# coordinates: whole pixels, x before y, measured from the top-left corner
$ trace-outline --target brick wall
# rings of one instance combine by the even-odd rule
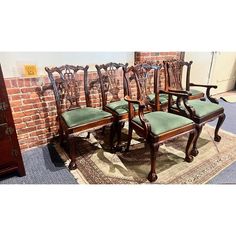
[[[51,138],[57,134],[58,126],[56,118],[57,115],[54,96],[52,91],[48,90],[41,96],[39,92],[43,85],[49,84],[49,79],[46,77],[32,78],[5,78],[5,82],[11,107],[13,112],[13,116],[20,146],[22,150],[48,143]],[[142,62],[148,60],[157,61],[157,60],[161,61],[165,59],[178,58],[181,56],[181,52],[135,52],[135,62]],[[94,107],[101,106],[101,96],[92,90],[91,95],[91,99]],[[93,80],[97,78],[97,72],[89,72],[88,79]],[[85,104],[85,97],[81,95],[81,102]],[[124,91],[120,91],[121,95]]]
[[[148,61],[163,63],[162,62],[163,60],[178,59],[182,59],[184,54],[181,52],[135,52],[135,63],[149,62]],[[163,68],[160,73],[160,87],[164,89],[165,85],[165,80]]]
[[[41,92],[42,86],[50,83],[48,77],[41,77],[37,78],[5,78],[5,82],[12,111],[17,133],[20,146],[22,150],[48,143],[50,139],[58,133],[58,124],[56,118],[57,114],[54,96],[52,91],[50,90],[45,91],[43,95],[39,93]],[[96,93],[92,93],[91,98],[92,96],[93,106],[100,106],[101,104]],[[93,79],[97,76],[95,72],[89,73],[89,79]],[[81,95],[81,103],[85,105],[85,97]]]
[[[162,62],[164,60],[174,59],[178,59],[182,58],[183,54],[182,52],[135,52],[135,60],[133,61],[137,62],[152,61],[156,62],[157,61]]]

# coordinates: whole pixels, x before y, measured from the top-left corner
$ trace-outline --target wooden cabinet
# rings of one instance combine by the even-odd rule
[[[19,145],[17,138],[15,127],[9,102],[5,85],[2,70],[0,64],[0,175],[15,171],[18,172],[19,176],[23,176],[25,175],[25,171],[21,153]]]

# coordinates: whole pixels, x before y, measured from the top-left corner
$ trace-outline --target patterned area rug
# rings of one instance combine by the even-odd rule
[[[202,184],[207,182],[225,168],[236,160],[236,136],[224,131],[219,132],[222,138],[220,144],[213,141],[214,128],[207,125],[203,128],[201,136],[198,143],[199,149],[199,154],[191,164],[184,161],[184,152],[188,136],[179,137],[169,141],[161,146],[157,154],[157,169],[158,178],[155,184]],[[145,146],[143,142],[134,135],[129,153],[121,152],[114,154],[107,151],[108,133],[102,135],[101,131],[92,134],[89,139],[78,137],[78,156],[77,161],[78,169],[71,171],[78,183],[83,184],[133,184],[150,183],[146,178],[150,168],[150,156],[149,147]],[[69,164],[68,157],[65,151],[56,143],[55,147],[61,157],[65,162],[66,167]],[[127,130],[123,129],[123,140],[127,139]]]

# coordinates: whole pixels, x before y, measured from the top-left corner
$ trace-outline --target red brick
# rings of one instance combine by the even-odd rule
[[[34,108],[32,104],[27,104],[29,105],[22,105],[21,107],[22,111],[32,109]]]
[[[7,89],[10,88],[11,88],[11,83],[9,79],[5,79],[5,81],[4,79],[5,85]]]
[[[33,115],[32,114],[31,119],[38,121],[38,119],[41,117],[38,115]]]
[[[28,144],[20,144],[20,149],[23,150],[28,149],[29,148]]]
[[[36,128],[37,130],[47,128],[45,127],[49,127],[45,124],[39,124],[41,125],[37,125]]]
[[[31,82],[30,78],[26,78],[22,80],[24,80],[24,83],[25,87],[30,87],[31,85],[30,81]]]
[[[55,98],[52,96],[46,96],[48,97],[44,97],[45,101],[55,101]]]
[[[37,146],[42,145],[47,143],[47,140],[41,140],[36,142],[35,141],[35,146]]]
[[[29,121],[25,122],[27,127],[30,127],[35,126],[35,121]]]
[[[17,118],[21,118],[25,116],[22,112],[16,112],[18,113],[14,112],[13,115],[14,119]]]
[[[26,128],[18,130],[18,132],[19,134],[28,133],[32,131],[36,130],[36,127],[28,127],[30,128]]]
[[[17,79],[11,79],[11,87],[18,87]]]
[[[22,119],[24,122],[32,120],[31,119],[31,117],[30,116],[26,117],[23,115],[24,117]]]
[[[24,115],[27,116],[35,115],[37,112],[37,110],[29,110],[27,111],[23,111]]]
[[[23,99],[29,99],[30,98],[30,94],[27,94],[25,93],[21,95]]]
[[[20,100],[22,97],[22,95],[12,95],[11,98],[11,100]]]
[[[23,119],[19,118],[15,118],[14,121],[15,124],[18,124],[23,122]]]
[[[39,98],[39,95],[38,94],[34,92],[35,93],[31,93],[30,96],[30,98]]]
[[[22,105],[22,101],[21,100],[17,100],[15,101],[11,101],[10,103],[11,107],[20,107]]]
[[[36,129],[35,131],[32,131],[28,133],[30,138],[32,136],[37,136],[36,131],[37,133]]]
[[[39,85],[40,81],[40,78],[31,78],[31,86],[39,86],[40,84]]]
[[[41,113],[43,114],[40,114],[40,118],[45,118],[49,116],[45,113]]]
[[[24,87],[24,80],[20,78],[18,78],[17,81],[18,85],[20,88]]]
[[[15,124],[17,131],[19,129],[26,128],[27,127],[25,123],[18,123],[20,124]]]
[[[21,107],[13,107],[15,108],[11,108],[13,109],[13,113],[18,112],[19,112],[21,111]]]
[[[34,99],[23,100],[23,103],[26,104],[32,104],[40,102],[39,101],[39,99],[38,98],[34,98]]]
[[[177,55],[177,52],[168,52],[168,55]]]
[[[19,88],[9,88],[8,90],[7,88],[7,93],[11,95],[12,94],[19,94],[21,92]]]
[[[31,87],[26,87],[28,88],[21,88],[21,92],[24,93],[28,93],[35,92],[35,88]]]

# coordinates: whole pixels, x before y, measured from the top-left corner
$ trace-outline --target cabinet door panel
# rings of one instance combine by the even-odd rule
[[[11,145],[12,147],[10,136],[6,134],[6,128],[8,127],[7,124],[0,124],[0,164],[6,164],[4,163],[8,162],[12,160]]]
[[[16,171],[17,171],[20,176],[24,176],[25,174],[24,164],[23,163],[19,145],[17,137],[13,118],[7,94],[7,92],[4,81],[3,74],[1,68],[1,64],[0,66],[0,174],[5,174],[9,172]]]

